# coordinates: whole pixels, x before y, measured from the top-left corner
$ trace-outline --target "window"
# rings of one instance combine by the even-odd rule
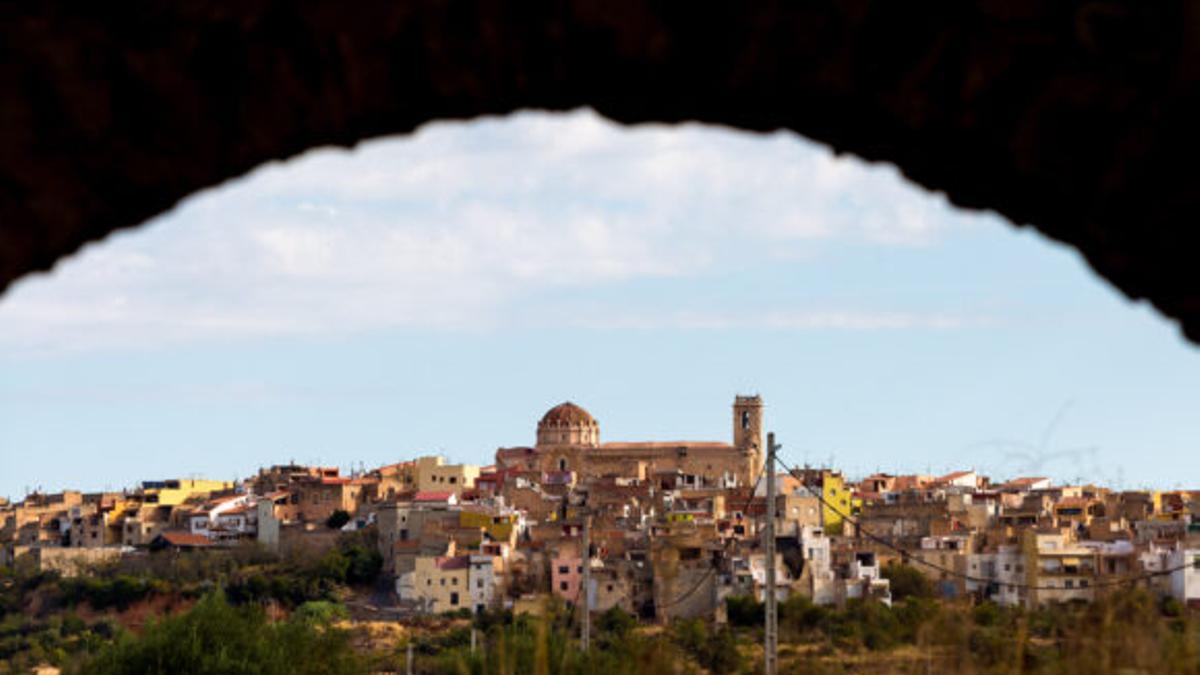
[[[450,604],[456,607],[459,603],[459,596],[457,592],[452,592],[450,595]]]
[[[451,476],[450,478],[449,476],[449,483],[451,484],[455,484],[456,482],[456,477]]]
[[[741,428],[744,430],[748,430],[750,427],[750,415],[748,411],[743,411],[741,415]]]
[[[445,586],[445,578],[441,578],[439,581],[441,586]]]
[[[452,586],[453,585],[457,586],[458,577],[455,577],[451,579]]]
[[[476,586],[477,589],[482,589],[483,587],[483,580],[481,579],[477,579]]]
[[[606,588],[607,588],[607,592],[613,592],[614,588],[615,587],[611,584],[608,584]]]
[[[579,567],[578,565],[577,572],[581,574],[583,569],[581,564]]]
[[[1089,585],[1089,581],[1085,579],[1081,580],[1080,581],[1080,587],[1083,588],[1087,588]]]
[[[560,590],[564,592],[568,590],[568,584],[566,581],[562,581],[561,583],[560,581]]]
[[[559,566],[558,570],[559,574],[568,574],[569,572],[569,567],[565,566]]]
[[[430,579],[431,580],[427,580],[427,586],[431,586],[432,584],[432,580]]]
[[[1069,579],[1065,581],[1065,588],[1071,589],[1074,588],[1074,581]]]
[[[1200,571],[1200,556],[1195,556],[1193,559],[1193,569],[1195,570]]]

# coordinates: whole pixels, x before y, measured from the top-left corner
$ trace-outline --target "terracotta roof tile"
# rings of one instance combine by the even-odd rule
[[[468,569],[470,564],[470,560],[469,556],[456,556],[452,557],[439,557],[436,562],[438,569],[445,570],[457,570]]]
[[[206,536],[185,532],[164,532],[159,536],[170,545],[184,547],[204,547],[211,546],[212,542]]]
[[[656,441],[652,442],[608,442],[600,444],[599,449],[604,450],[635,450],[640,449],[655,450],[684,448],[689,449],[737,449],[732,445],[724,442],[716,441]]]
[[[418,491],[413,497],[413,502],[448,502],[455,494],[449,491]]]

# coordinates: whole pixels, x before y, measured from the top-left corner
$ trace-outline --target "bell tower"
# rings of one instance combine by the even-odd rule
[[[760,395],[744,396],[735,396],[733,407],[733,445],[749,455],[750,459],[746,481],[752,484],[762,469],[764,453],[762,414],[763,402]]]

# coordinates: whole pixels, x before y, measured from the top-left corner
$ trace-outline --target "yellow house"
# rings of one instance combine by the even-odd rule
[[[516,514],[508,514],[495,516],[486,512],[465,510],[459,512],[459,528],[483,528],[493,541],[512,542],[513,533],[516,527],[517,519]]]
[[[145,481],[142,485],[141,495],[145,503],[173,506],[179,505],[194,497],[205,499],[212,493],[233,489],[233,482],[224,481],[193,479],[170,479],[162,481]]]
[[[447,465],[442,457],[438,456],[420,457],[415,460],[415,474],[418,491],[452,492],[457,496],[461,496],[462,491],[473,487],[480,473],[480,467],[476,465],[464,464]]]
[[[819,485],[823,496],[822,511],[822,522],[825,534],[838,535],[842,534],[844,515],[852,515],[853,503],[852,490],[847,487],[841,473],[830,470],[821,470]]]
[[[830,469],[822,469],[806,467],[795,472],[792,477],[798,480],[803,487],[812,492],[819,490],[822,498],[821,513],[821,523],[826,534],[835,535],[842,535],[844,518],[854,514],[857,509],[861,509],[861,502],[854,497],[852,488],[847,485],[841,473]]]
[[[434,613],[448,612],[471,607],[469,581],[470,556],[421,556],[416,559],[413,577],[413,593],[427,612]]]

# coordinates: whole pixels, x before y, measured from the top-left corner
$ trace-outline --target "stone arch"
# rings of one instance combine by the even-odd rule
[[[700,121],[755,131],[790,129],[844,152],[893,163],[910,179],[967,208],[988,208],[1078,248],[1089,263],[1131,298],[1146,298],[1200,340],[1200,278],[1194,260],[1198,236],[1189,225],[1200,202],[1190,171],[1200,145],[1193,128],[1200,108],[1200,6],[1183,0],[1040,3],[942,0],[918,4],[876,0],[778,4],[556,0],[535,4],[480,0],[457,3],[356,2],[353,12],[330,0],[298,4],[251,0],[220,8],[197,3],[130,3],[82,12],[76,2],[6,4],[0,11],[1,74],[6,93],[0,109],[0,289],[118,228],[135,226],[199,190],[308,149],[407,132],[428,121],[508,113],[521,108],[564,110],[586,105],[621,123]]]

